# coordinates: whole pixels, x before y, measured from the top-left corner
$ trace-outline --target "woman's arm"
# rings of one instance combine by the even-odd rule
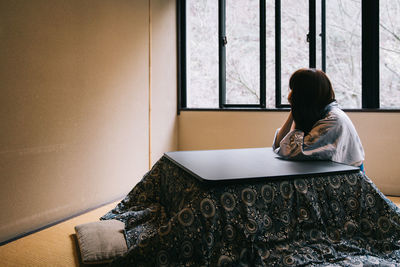
[[[295,124],[293,120],[292,112],[290,112],[288,117],[286,121],[283,125],[279,130],[276,136],[274,146],[274,147],[279,149],[281,140],[287,135],[287,133],[295,128]]]
[[[329,116],[329,117],[319,120],[306,136],[303,131],[295,129],[286,134],[280,142],[280,148],[274,148],[277,154],[284,158],[301,160],[312,159],[323,159],[327,160],[331,159],[337,148],[338,140],[343,134],[341,124],[337,122],[336,116]]]

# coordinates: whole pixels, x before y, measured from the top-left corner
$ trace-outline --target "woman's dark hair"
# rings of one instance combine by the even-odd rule
[[[289,81],[289,86],[291,90],[288,99],[291,106],[293,118],[297,129],[301,130],[307,133],[312,129],[313,125],[325,115],[324,110],[326,106],[335,100],[335,95],[330,81],[326,74],[323,71],[314,69],[302,68],[293,73]]]

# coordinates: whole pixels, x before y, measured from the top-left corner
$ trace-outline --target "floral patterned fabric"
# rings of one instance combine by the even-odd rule
[[[260,179],[220,183],[201,182],[166,158],[162,157],[116,208],[104,215],[101,219],[118,219],[126,224],[125,234],[129,250],[125,255],[114,260],[110,265],[119,266],[377,266],[400,266],[400,209],[384,196],[364,173],[358,173],[312,177],[297,179],[264,180]]]

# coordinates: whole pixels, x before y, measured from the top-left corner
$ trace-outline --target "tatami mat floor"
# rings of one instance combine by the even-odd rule
[[[101,216],[111,209],[115,207],[118,202],[115,202],[84,214],[41,231],[17,240],[0,247],[0,266],[14,266],[18,267],[29,266],[63,266],[67,267],[76,266],[86,266],[81,263],[75,235],[74,226],[80,224],[95,221]],[[400,207],[400,197],[388,197],[398,206]]]
[[[119,201],[117,201],[81,215],[51,227],[27,236],[7,244],[0,247],[0,267],[6,267],[51,266],[69,267],[74,266],[94,266],[92,265],[83,265],[81,262],[75,234],[74,226],[85,223],[94,221],[98,221],[101,216],[116,206]]]

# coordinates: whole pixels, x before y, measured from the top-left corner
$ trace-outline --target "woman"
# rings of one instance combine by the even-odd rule
[[[315,159],[320,160],[331,160],[337,162],[360,167],[363,171],[364,151],[359,137],[350,119],[338,106],[330,80],[325,73],[319,70],[302,68],[292,74],[289,82],[290,92],[288,98],[291,107],[291,111],[286,121],[281,128],[277,130],[273,144],[274,151],[283,158],[299,160]]]

